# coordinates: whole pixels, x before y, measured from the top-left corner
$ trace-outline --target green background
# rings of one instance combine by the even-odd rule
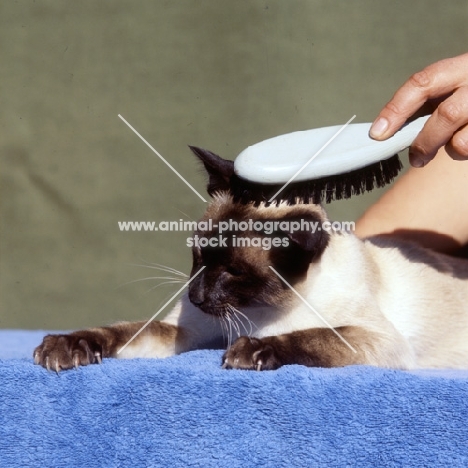
[[[116,117],[120,113],[205,196],[204,175],[186,147],[190,144],[202,146],[232,160],[245,147],[268,137],[297,130],[344,123],[356,113],[356,122],[370,121],[410,74],[437,60],[467,51],[468,6],[466,0],[448,2],[363,0],[353,1],[229,1],[223,0],[89,1],[3,1],[0,7],[1,219],[0,328],[70,328],[98,325],[120,320],[148,319],[180,286],[172,283],[148,292],[158,281],[144,281],[121,286],[140,277],[158,276],[155,271],[130,265],[156,261],[188,273],[192,257],[184,242],[189,233],[125,233],[118,230],[117,221],[198,219],[206,206]],[[355,220],[380,193],[332,204],[328,209],[331,219]]]

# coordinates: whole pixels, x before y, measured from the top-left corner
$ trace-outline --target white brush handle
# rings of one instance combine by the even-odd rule
[[[387,159],[411,145],[417,135],[422,129],[429,116],[423,116],[406,125],[393,136],[385,141],[376,141],[369,137],[371,123],[351,124],[343,129],[343,126],[334,126],[296,132],[278,136],[261,142],[249,147],[240,153],[234,164],[236,174],[241,178],[254,182],[265,184],[284,184],[300,170],[294,180],[298,181],[311,180],[344,173],[365,167],[379,161]],[[335,136],[341,130],[340,134]]]

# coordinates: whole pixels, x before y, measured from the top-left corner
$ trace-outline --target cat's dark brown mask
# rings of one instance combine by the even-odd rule
[[[189,286],[189,300],[206,313],[218,315],[225,313],[229,305],[240,309],[259,306],[283,307],[290,301],[293,295],[290,289],[275,273],[270,266],[275,270],[293,286],[305,279],[311,262],[318,261],[328,242],[328,233],[319,229],[314,233],[309,230],[290,231],[282,228],[281,221],[291,221],[322,223],[327,217],[318,205],[271,206],[267,207],[234,203],[230,194],[230,183],[235,176],[233,162],[225,160],[211,152],[191,147],[196,156],[202,161],[209,176],[207,191],[214,199],[207,209],[202,221],[212,220],[213,229],[209,231],[198,231],[193,234],[198,244],[193,246],[193,265],[191,276],[198,272],[203,265],[205,267]],[[254,230],[243,231],[230,229],[220,232],[218,228],[221,221],[228,221],[238,222],[260,221],[277,228],[268,233]]]

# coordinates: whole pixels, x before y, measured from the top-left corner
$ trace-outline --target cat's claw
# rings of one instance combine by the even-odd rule
[[[226,352],[223,357],[222,369],[240,369],[261,371],[266,370],[273,370],[279,368],[282,364],[279,360],[271,343],[266,343],[260,339],[243,336],[236,340],[230,348]]]
[[[48,335],[43,338],[42,344],[37,347],[33,354],[34,362],[45,367],[48,371],[53,370],[58,374],[65,370],[96,363],[102,364],[102,346],[99,341],[100,336],[83,330],[82,335],[76,332],[68,335]]]

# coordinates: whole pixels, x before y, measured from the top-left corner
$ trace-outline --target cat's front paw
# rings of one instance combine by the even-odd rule
[[[263,370],[274,370],[278,368],[282,365],[275,352],[274,347],[270,344],[266,343],[260,339],[243,336],[236,340],[230,348],[223,354],[222,367],[226,369]]]
[[[47,370],[53,370],[57,372],[75,367],[82,366],[94,363],[101,363],[102,351],[102,347],[97,338],[90,333],[86,333],[86,337],[78,333],[67,335],[48,335],[44,337],[42,344],[35,348],[33,355],[35,364],[43,365]]]

